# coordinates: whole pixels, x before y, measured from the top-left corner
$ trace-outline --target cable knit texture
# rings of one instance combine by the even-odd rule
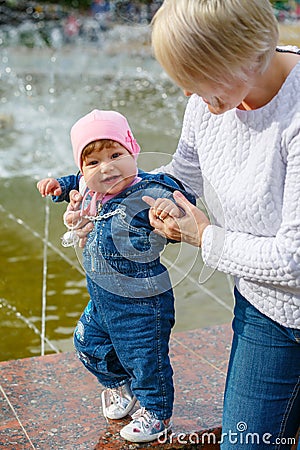
[[[203,236],[202,254],[204,262],[209,266],[234,275],[237,287],[243,296],[263,313],[284,326],[300,329],[300,94],[300,62],[291,72],[277,95],[265,106],[257,110],[247,111],[235,109],[218,116],[210,114],[205,104],[199,96],[193,95],[189,100],[184,119],[182,133],[177,151],[171,164],[164,169],[177,177],[191,190],[203,197],[209,211],[212,224],[205,229]]]

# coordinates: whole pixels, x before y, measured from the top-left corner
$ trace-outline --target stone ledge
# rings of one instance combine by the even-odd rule
[[[126,442],[119,435],[119,430],[130,418],[119,421],[105,421],[101,412],[101,388],[94,377],[86,371],[72,352],[10,361],[0,363],[1,384],[0,405],[0,443],[7,448],[12,449],[23,448],[76,450],[85,449],[126,450],[156,448],[169,449],[191,449],[198,448],[214,450],[219,448],[218,443],[221,431],[222,401],[231,335],[230,325],[223,325],[210,328],[172,334],[170,354],[174,370],[175,398],[172,434],[165,443],[134,444]]]

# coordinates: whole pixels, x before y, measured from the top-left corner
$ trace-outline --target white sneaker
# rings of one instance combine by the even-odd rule
[[[171,420],[164,421],[156,418],[154,414],[148,411],[143,407],[135,412],[132,416],[132,421],[127,425],[121,429],[120,434],[123,438],[129,441],[138,443],[141,442],[148,442],[153,441],[157,439],[168,432],[171,427]]]
[[[108,388],[103,391],[101,395],[103,415],[107,418],[112,419],[120,419],[128,415],[134,406],[137,400],[133,394],[128,383],[123,384],[123,385],[116,388]]]

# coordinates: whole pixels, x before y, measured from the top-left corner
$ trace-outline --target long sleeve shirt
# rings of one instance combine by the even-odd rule
[[[253,111],[234,109],[221,115],[213,115],[199,96],[193,95],[189,100],[186,110],[179,145],[171,163],[165,169],[183,182],[186,187],[204,199],[210,214],[211,224],[204,231],[202,243],[202,254],[205,264],[234,276],[236,285],[241,294],[261,312],[285,327],[300,328],[300,62],[290,73],[276,96],[265,106]]]

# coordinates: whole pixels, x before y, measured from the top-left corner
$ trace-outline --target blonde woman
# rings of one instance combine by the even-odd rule
[[[176,210],[167,200],[144,198],[151,206],[150,215],[151,223],[157,231],[173,239],[182,240],[201,247],[204,262],[209,266],[233,275],[235,280],[235,307],[233,325],[234,334],[228,372],[224,402],[223,435],[222,449],[289,449],[300,425],[300,76],[300,54],[296,48],[278,48],[278,28],[269,0],[165,0],[153,20],[152,39],[155,57],[170,77],[190,98],[186,109],[180,141],[172,163],[164,169],[183,182],[188,189],[203,197],[210,212],[211,221],[199,210],[178,194],[174,194],[177,204],[186,212],[184,217],[176,219]]]

